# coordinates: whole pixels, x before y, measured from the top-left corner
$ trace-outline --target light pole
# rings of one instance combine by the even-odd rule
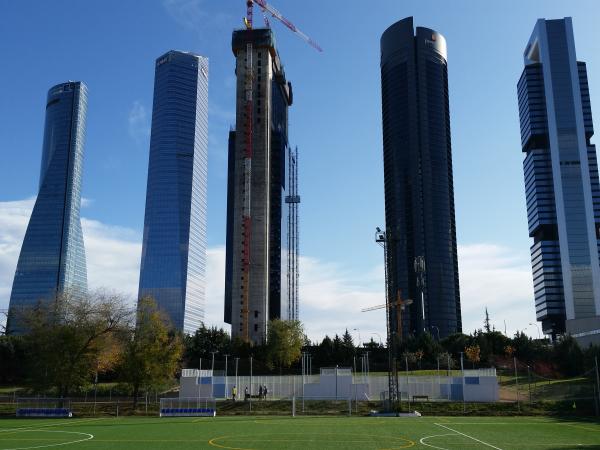
[[[360,331],[358,328],[354,328],[353,331],[357,331],[358,333],[359,339],[358,343],[358,347],[360,347],[361,342],[361,338]]]
[[[228,373],[228,354],[223,355],[225,356],[225,397],[227,400],[228,396],[228,389],[227,391],[228,385],[227,381]]]
[[[210,352],[212,355],[212,361],[211,370],[213,373],[214,375],[214,366],[215,358],[215,354],[219,352],[215,351],[212,351]]]
[[[382,346],[382,339],[379,333],[375,332],[374,332],[370,334],[375,335],[378,337],[380,346]]]
[[[537,329],[538,335],[538,339],[541,339],[541,336],[540,329],[537,323],[529,323],[530,326],[535,326]]]
[[[240,387],[238,381],[238,367],[239,357],[236,357],[235,360],[235,382],[236,390],[239,390]],[[241,393],[241,390],[240,391]]]
[[[440,341],[440,332],[439,327],[438,327],[435,325],[430,325],[430,328],[435,328],[437,330],[437,334],[438,342]]]

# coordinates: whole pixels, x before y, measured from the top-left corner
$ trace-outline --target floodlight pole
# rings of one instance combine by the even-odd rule
[[[212,359],[211,372],[213,372],[213,377],[214,375],[214,366],[215,358],[215,354],[219,352],[216,351],[212,351],[210,352],[212,355]]]
[[[515,376],[516,393],[517,399],[517,403],[518,411],[520,412],[519,392],[518,378],[517,363],[516,357],[513,357],[514,362]]]
[[[228,397],[228,385],[227,381],[228,375],[228,354],[225,354],[225,396],[226,400]]]
[[[595,356],[595,364],[596,380],[597,384],[598,400],[600,406],[600,376],[598,364],[598,358],[599,357]]]
[[[240,386],[239,387],[238,376],[238,367],[239,357],[236,357],[235,360],[235,382],[236,390],[239,390]]]
[[[466,411],[465,396],[465,384],[464,365],[463,352],[460,352],[461,364],[462,383],[462,387],[463,407],[463,413],[467,412]]]

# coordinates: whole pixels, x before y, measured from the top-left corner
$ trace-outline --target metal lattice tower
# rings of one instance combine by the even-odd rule
[[[288,205],[288,219],[287,242],[288,253],[287,256],[287,279],[288,311],[288,320],[299,320],[299,209],[300,197],[298,193],[298,149],[296,146],[295,150],[289,149],[288,156],[289,167],[288,176],[288,181],[289,195],[285,196],[285,201]]]

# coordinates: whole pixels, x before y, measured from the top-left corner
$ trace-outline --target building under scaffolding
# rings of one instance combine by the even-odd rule
[[[290,163],[296,164],[297,152],[291,155],[288,143],[288,109],[293,100],[291,84],[287,80],[276,48],[272,31],[268,28],[239,30],[233,32],[232,47],[236,60],[237,91],[236,100],[236,128],[230,132],[229,145],[226,267],[224,320],[232,325],[232,337],[239,337],[245,341],[260,344],[266,339],[268,320],[297,318],[298,307],[297,242],[297,213],[299,196],[290,190],[291,184],[297,187],[297,172],[286,167]],[[294,270],[290,278],[285,273],[289,265]],[[284,208],[287,204],[291,211],[285,215]],[[292,254],[286,257],[286,244]],[[293,301],[290,314],[289,300]],[[286,174],[290,181],[286,184]]]
[[[287,290],[288,320],[299,320],[299,210],[300,196],[298,192],[298,150],[296,146],[295,150],[289,150],[288,157],[288,194],[285,199],[286,204],[288,204],[287,237]]]

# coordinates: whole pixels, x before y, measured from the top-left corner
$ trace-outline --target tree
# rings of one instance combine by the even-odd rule
[[[554,345],[554,357],[562,373],[569,376],[573,376],[581,374],[584,370],[584,357],[583,352],[574,338],[570,335],[565,335]]]
[[[485,313],[484,328],[486,332],[486,333],[490,333],[491,331],[490,321],[487,306],[485,309]]]
[[[480,360],[480,349],[479,345],[472,345],[465,348],[465,353],[467,357],[468,360],[472,362],[473,368],[475,368],[475,363],[478,363]]]
[[[269,322],[266,351],[268,363],[271,367],[277,366],[281,368],[286,368],[300,359],[302,346],[304,342],[304,332],[303,327],[300,321],[285,321],[276,319]]]
[[[159,310],[154,300],[149,297],[141,298],[138,306],[137,321],[135,328],[129,330],[124,335],[124,349],[119,370],[121,379],[132,387],[134,402],[134,410],[137,405],[137,400],[141,389],[149,390],[163,385],[173,379],[179,367],[179,362],[183,352],[183,347],[181,337],[173,331],[166,316]]]
[[[26,353],[22,336],[14,335],[0,335],[0,385],[18,385],[22,383],[26,372],[23,362],[26,357]]]
[[[229,334],[222,328],[212,327],[208,328],[204,324],[192,335],[186,335],[184,338],[184,360],[187,367],[196,367],[199,363],[200,358],[207,360],[212,357],[211,352],[217,352],[221,355],[232,353],[232,342]]]
[[[80,388],[89,383],[92,377],[98,370],[104,344],[109,337],[127,325],[131,317],[131,310],[125,306],[124,298],[118,294],[101,291],[97,291],[82,297],[60,292],[52,301],[41,302],[32,308],[25,309],[19,312],[19,319],[27,333],[23,336],[27,359],[27,384],[38,392],[53,388],[59,397],[65,397],[76,388]]]

